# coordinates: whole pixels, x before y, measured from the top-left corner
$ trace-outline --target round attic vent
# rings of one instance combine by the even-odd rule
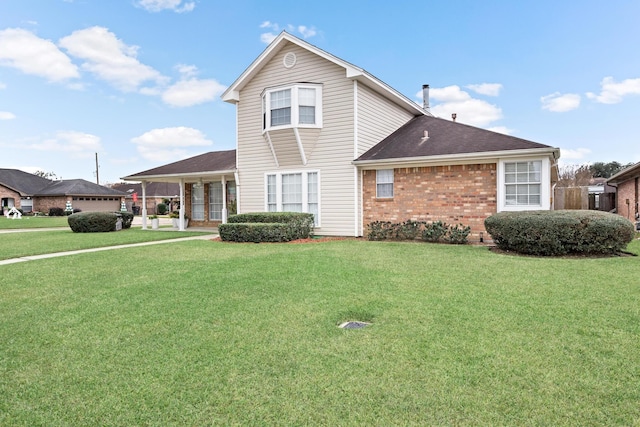
[[[295,66],[297,60],[296,56],[293,52],[289,52],[284,56],[283,61],[283,63],[285,68],[291,68]]]

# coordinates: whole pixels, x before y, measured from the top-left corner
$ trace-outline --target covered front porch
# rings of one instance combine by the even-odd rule
[[[211,152],[124,177],[122,179],[128,181],[141,182],[142,196],[142,229],[148,229],[149,225],[146,198],[146,186],[152,182],[170,182],[179,184],[179,193],[177,197],[179,205],[178,229],[182,231],[186,229],[186,218],[190,227],[202,227],[213,228],[222,223],[226,223],[228,216],[237,212],[237,195],[238,175],[235,165],[235,150]]]

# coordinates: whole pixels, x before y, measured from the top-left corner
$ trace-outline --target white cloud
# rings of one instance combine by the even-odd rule
[[[171,127],[154,129],[130,140],[137,145],[137,150],[140,155],[147,160],[155,162],[164,162],[182,159],[189,156],[189,152],[183,147],[200,146],[208,146],[212,144],[212,141],[207,139],[205,135],[200,131],[196,129],[187,127]]]
[[[268,44],[272,42],[275,39],[282,28],[278,23],[274,23],[270,21],[264,21],[260,24],[259,28],[272,30],[260,35],[260,39],[263,43]],[[310,27],[303,25],[295,25],[289,24],[284,27],[292,34],[296,34],[300,36],[305,39],[317,35],[317,31],[315,27],[312,26]]]
[[[2,111],[0,111],[0,120],[11,120],[16,118],[15,114],[14,114],[10,112]]]
[[[565,162],[568,160],[582,160],[591,153],[591,149],[585,148],[569,149],[561,148],[561,159]]]
[[[181,73],[181,80],[167,88],[162,94],[163,101],[167,104],[176,107],[186,107],[212,101],[218,97],[227,87],[212,79],[198,79],[195,77],[198,73],[197,66],[180,64],[175,67]]]
[[[0,83],[0,90],[6,89],[7,85],[1,82]]]
[[[430,98],[442,102],[431,106],[430,110],[435,115],[446,119],[450,119],[453,112],[457,115],[456,121],[467,124],[483,127],[493,122],[502,118],[502,112],[500,108],[483,100],[473,98],[466,92],[461,90],[459,86],[454,85],[442,88],[434,88],[430,89]],[[422,90],[415,95],[422,98]]]
[[[490,96],[498,96],[500,92],[504,85],[497,83],[483,83],[481,84],[472,84],[465,86],[469,89],[479,94]]]
[[[192,78],[190,79],[182,80],[169,87],[162,95],[162,98],[165,103],[175,107],[186,107],[212,101],[218,97],[227,88],[213,79],[198,79]]]
[[[542,104],[542,109],[544,109],[553,112],[565,112],[570,111],[576,109],[580,106],[581,99],[580,95],[574,94],[561,94],[560,92],[557,92],[541,97],[540,100]]]
[[[76,131],[60,131],[52,138],[48,138],[39,143],[31,144],[29,148],[42,151],[64,152],[69,153],[74,157],[87,157],[98,151],[102,150],[100,138],[94,135]]]
[[[80,77],[78,69],[71,61],[69,57],[59,50],[57,46],[49,40],[45,40],[26,30],[17,28],[11,28],[0,31],[0,65],[12,67],[25,73],[42,77],[53,82],[58,82]]]
[[[76,31],[60,40],[60,45],[66,49],[70,55],[86,60],[81,67],[91,72],[98,78],[106,81],[125,93],[135,91],[146,82],[154,82],[158,84],[164,84],[167,80],[159,72],[152,68],[139,62],[137,58],[138,46],[127,46],[106,28],[98,26]]]
[[[599,95],[589,92],[586,94],[588,98],[593,99],[600,103],[607,104],[615,104],[621,102],[624,96],[631,95],[640,95],[640,78],[630,79],[626,79],[621,82],[617,82],[610,76],[604,78],[601,82],[601,91]]]
[[[173,0],[140,0],[136,2],[136,5],[143,8],[148,11],[153,12],[159,12],[165,10],[172,10],[178,13],[190,12],[194,10],[195,6],[195,2],[191,1]]]

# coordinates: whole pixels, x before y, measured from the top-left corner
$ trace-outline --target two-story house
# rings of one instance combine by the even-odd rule
[[[237,150],[208,153],[122,178],[142,182],[143,194],[146,182],[163,181],[180,183],[182,203],[193,225],[215,225],[225,221],[230,210],[239,212],[272,211],[313,212],[318,235],[362,236],[369,221],[442,220],[449,223],[461,223],[472,227],[471,241],[484,231],[483,221],[487,216],[502,210],[550,209],[552,205],[552,182],[556,179],[559,150],[549,146],[441,119],[430,115],[427,106],[419,105],[362,69],[283,31],[222,95],[224,101],[235,104],[237,109]],[[425,85],[425,101],[429,90]]]

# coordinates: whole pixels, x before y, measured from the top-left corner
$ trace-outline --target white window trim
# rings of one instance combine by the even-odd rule
[[[550,177],[551,163],[549,158],[531,157],[525,158],[511,158],[499,159],[497,165],[497,211],[519,211],[542,210],[551,210]],[[506,205],[505,172],[505,164],[517,162],[528,162],[532,161],[541,161],[541,205]]]
[[[264,182],[264,211],[268,213],[268,176],[272,175],[276,176],[276,212],[282,212],[282,175],[295,174],[301,174],[302,178],[302,212],[308,213],[308,173],[316,173],[317,178],[318,212],[315,228],[321,227],[321,178],[319,170],[293,170],[291,171],[265,172],[263,180]]]
[[[262,103],[262,114],[264,122],[263,132],[291,128],[322,128],[323,124],[322,103],[322,84],[306,83],[298,83],[294,84],[267,88],[261,93]],[[291,123],[285,125],[271,126],[271,118],[270,97],[271,93],[291,89]],[[316,123],[312,124],[303,124],[299,123],[299,100],[298,89],[302,88],[309,89],[314,89],[316,93],[315,118]]]

